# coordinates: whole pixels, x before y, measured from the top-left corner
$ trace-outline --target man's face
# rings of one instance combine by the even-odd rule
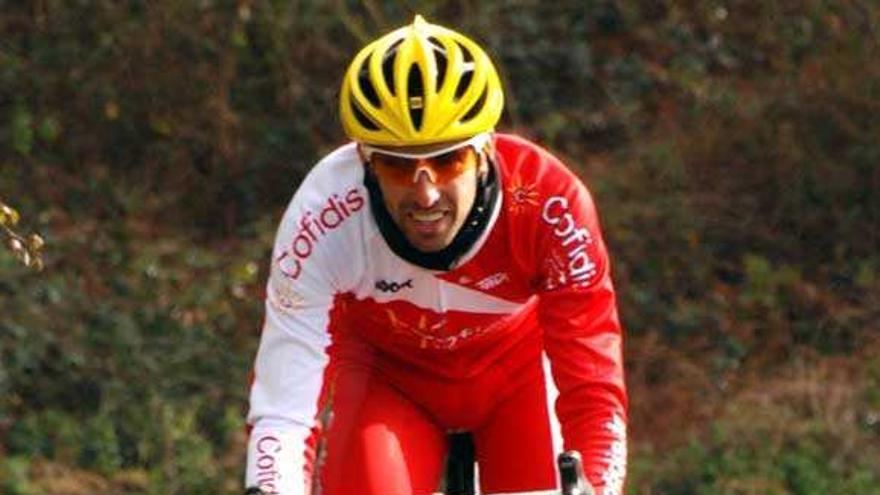
[[[374,154],[369,165],[376,176],[384,198],[385,205],[392,219],[410,243],[421,252],[433,252],[441,250],[450,245],[455,236],[462,226],[475,200],[478,174],[484,173],[487,166],[480,154],[471,145],[456,151],[433,158],[406,159],[411,161],[404,165],[397,163],[382,163],[382,158]],[[396,148],[392,150],[401,152],[424,153],[449,147],[449,142],[445,144],[419,147]],[[456,166],[456,172],[444,174],[444,167]],[[406,173],[400,168],[408,166]]]

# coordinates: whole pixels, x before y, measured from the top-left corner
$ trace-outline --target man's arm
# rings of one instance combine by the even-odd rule
[[[302,208],[298,207],[299,202],[296,197],[285,214],[277,235],[267,287],[264,324],[259,348],[254,365],[254,378],[251,386],[248,425],[250,429],[246,473],[246,487],[258,486],[267,494],[286,495],[299,495],[307,493],[313,454],[309,440],[315,424],[328,359],[326,349],[330,342],[328,333],[329,315],[333,300],[333,291],[327,270],[321,269],[322,255],[315,250],[308,260],[294,259],[291,254],[292,247],[301,230]]]
[[[599,495],[621,495],[625,476],[627,451],[626,442],[627,402],[622,357],[622,335],[607,255],[592,199],[584,187],[576,181],[561,194],[548,198],[542,208],[543,233],[540,252],[546,263],[542,274],[545,290],[541,295],[539,318],[544,334],[544,346],[551,363],[553,378],[559,391],[556,410],[560,420],[565,448],[581,452],[586,474]]]

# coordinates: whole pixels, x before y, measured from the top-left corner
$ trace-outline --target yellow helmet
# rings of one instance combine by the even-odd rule
[[[400,28],[370,43],[357,54],[347,69],[342,85],[339,110],[344,130],[349,137],[357,141],[380,146],[409,146],[431,144],[462,139],[493,129],[500,117],[504,99],[498,74],[487,54],[475,42],[452,30],[427,22],[418,14],[411,25]]]

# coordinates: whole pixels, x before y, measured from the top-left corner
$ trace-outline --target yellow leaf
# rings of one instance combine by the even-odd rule
[[[104,108],[104,112],[105,116],[108,120],[115,121],[119,117],[120,113],[120,109],[118,105],[115,101],[110,101],[105,104]]]
[[[19,220],[19,215],[17,211],[11,207],[4,205],[0,206],[0,224],[11,226],[16,226]]]
[[[29,247],[32,251],[39,251],[43,247],[45,243],[41,236],[37,234],[31,234],[28,239],[28,243]]]

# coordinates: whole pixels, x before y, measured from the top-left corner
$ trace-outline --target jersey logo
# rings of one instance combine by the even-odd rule
[[[512,200],[510,207],[511,211],[516,214],[520,213],[529,208],[539,205],[538,199],[538,195],[535,184],[530,184],[524,185],[520,177],[517,176],[512,179],[508,192]]]
[[[275,297],[268,299],[272,302],[276,303],[281,309],[289,311],[299,309],[305,306],[307,299],[297,292],[292,281],[282,278],[278,278],[275,282],[270,284],[269,289]]]
[[[486,291],[490,290],[500,285],[509,280],[509,275],[505,272],[500,272],[493,274],[486,277],[476,283],[475,286],[481,290]]]
[[[344,198],[336,194],[332,194],[321,207],[317,214],[308,209],[302,214],[297,223],[299,228],[290,245],[278,257],[276,261],[284,275],[295,280],[300,276],[302,269],[302,263],[310,257],[318,243],[331,231],[339,227],[354,213],[363,208],[365,201],[359,188],[352,188],[346,192]]]
[[[489,328],[485,326],[468,327],[462,328],[454,333],[449,333],[448,322],[445,316],[430,320],[422,313],[416,322],[399,315],[391,309],[386,309],[389,324],[394,332],[413,336],[419,340],[419,348],[450,351],[472,338],[485,334]]]
[[[567,259],[567,273],[568,279],[578,285],[585,286],[590,284],[599,272],[595,261],[590,255],[590,250],[595,250],[595,242],[591,233],[585,228],[578,228],[574,217],[570,210],[568,200],[561,196],[553,196],[544,203],[542,214],[542,219],[549,225],[554,227],[553,233],[561,242],[561,246]]]
[[[257,483],[259,487],[269,494],[277,494],[276,482],[280,479],[280,475],[277,470],[278,457],[282,450],[281,442],[276,436],[268,435],[258,439],[256,445],[256,451]]]
[[[413,288],[413,279],[408,279],[403,282],[391,282],[384,280],[380,280],[375,283],[375,288],[381,292],[386,293],[390,292],[395,293],[405,288]]]

